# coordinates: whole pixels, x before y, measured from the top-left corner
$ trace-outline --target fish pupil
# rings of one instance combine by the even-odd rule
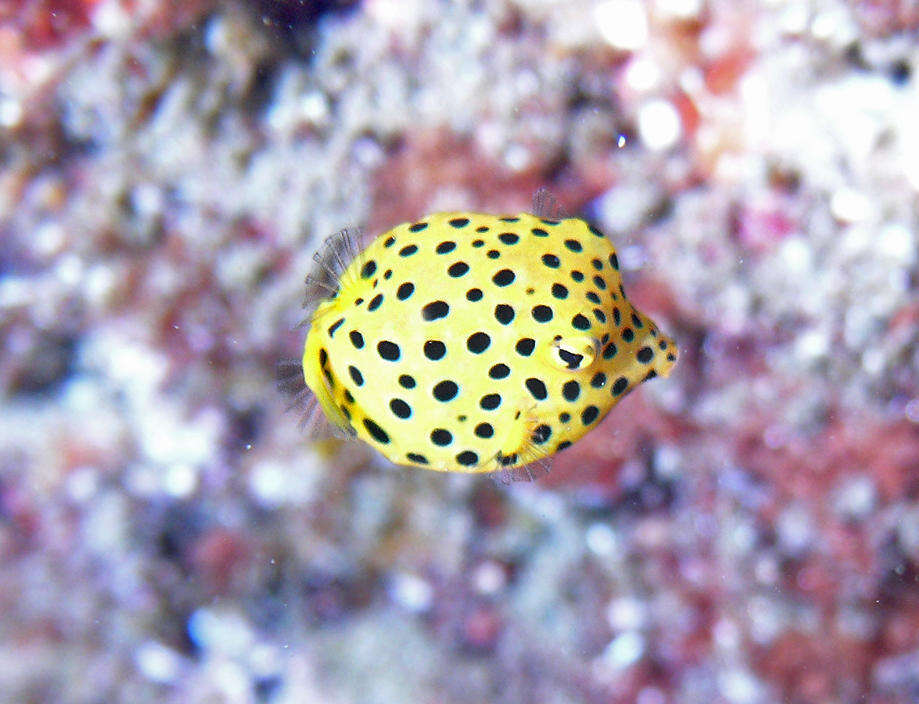
[[[566,368],[570,370],[574,370],[578,369],[580,364],[584,357],[583,355],[563,349],[559,349],[559,357],[565,362],[567,366]]]

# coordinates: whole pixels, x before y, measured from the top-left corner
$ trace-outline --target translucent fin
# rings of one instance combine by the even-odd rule
[[[552,464],[552,459],[545,448],[530,442],[520,453],[521,464],[500,470],[502,483],[508,484],[512,482],[526,481],[531,482],[550,473]]]
[[[514,453],[507,455],[500,453],[495,459],[498,466],[496,474],[504,484],[519,481],[531,481],[550,472],[552,461],[548,446],[545,444],[549,436],[536,437],[541,427],[548,429],[536,414],[537,408],[534,404],[525,414],[523,422],[524,426],[520,446]]]
[[[314,265],[313,270],[306,276],[303,306],[306,313],[305,317],[297,327],[304,327],[310,323],[320,310],[321,303],[337,296],[342,287],[346,287],[350,282],[343,279],[351,264],[362,255],[362,233],[359,227],[345,228],[326,238],[317,252],[313,255]]]
[[[290,400],[285,412],[295,412],[299,414],[298,428],[312,440],[318,440],[333,437],[348,439],[354,437],[353,429],[339,427],[328,420],[317,397],[306,385],[301,362],[296,359],[282,359],[276,366],[276,383],[278,390]]]
[[[561,220],[570,217],[566,210],[561,206],[553,194],[546,187],[540,187],[535,193],[533,199],[533,214],[539,217],[554,220]]]

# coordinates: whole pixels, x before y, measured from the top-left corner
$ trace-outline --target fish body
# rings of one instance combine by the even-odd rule
[[[505,217],[471,212],[445,212],[402,224],[380,235],[343,268],[333,294],[320,302],[311,318],[302,359],[303,378],[331,422],[375,447],[393,463],[443,471],[482,472],[518,468],[563,450],[596,426],[617,402],[644,379],[668,375],[678,356],[674,341],[629,302],[622,287],[616,250],[603,234],[579,218],[554,219],[526,213]]]

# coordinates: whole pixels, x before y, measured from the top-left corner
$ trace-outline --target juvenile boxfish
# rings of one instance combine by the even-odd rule
[[[325,251],[315,257],[328,274],[311,278],[315,310],[305,323],[308,328],[299,376],[333,425],[373,446],[394,463],[441,471],[482,472],[526,469],[571,445],[599,423],[618,401],[643,380],[669,375],[678,355],[674,341],[630,304],[623,290],[616,251],[608,239],[584,220],[559,216],[539,205],[537,213],[500,216],[469,212],[442,212],[402,224],[380,235],[361,252],[354,231],[343,231],[327,240]]]

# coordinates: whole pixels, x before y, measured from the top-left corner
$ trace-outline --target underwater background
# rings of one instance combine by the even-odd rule
[[[904,704],[919,701],[919,7],[913,0],[236,0],[7,0],[0,13],[0,703],[369,703]],[[628,295],[676,339],[681,355],[671,377],[640,386],[534,484],[395,467],[361,443],[307,442],[273,385],[276,360],[298,355],[303,279],[323,238],[344,226],[361,225],[370,236],[438,209],[519,213],[543,185],[572,213],[593,221],[617,245]]]

